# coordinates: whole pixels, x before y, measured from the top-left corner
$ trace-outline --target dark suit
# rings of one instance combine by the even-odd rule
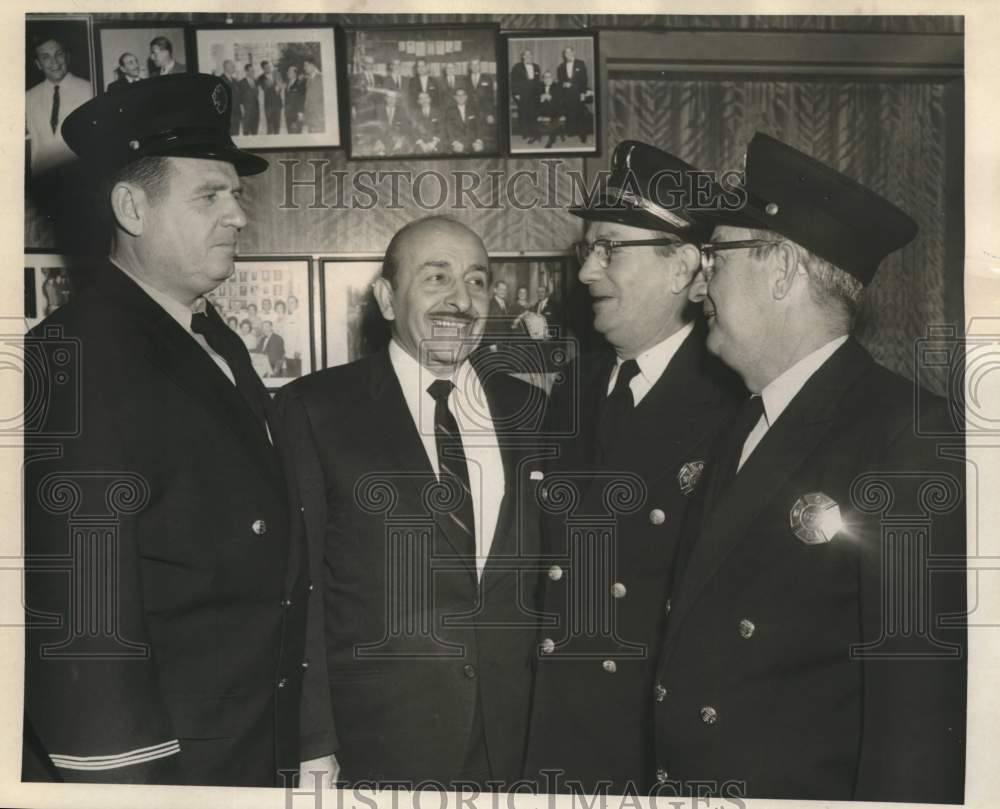
[[[730,373],[706,353],[704,326],[700,325],[686,338],[661,375],[636,408],[627,430],[610,457],[599,458],[596,446],[599,425],[608,400],[607,388],[615,357],[610,352],[582,358],[578,390],[572,370],[552,391],[550,430],[561,436],[560,455],[546,468],[545,483],[550,492],[543,525],[543,552],[550,571],[545,583],[543,612],[557,616],[557,625],[544,627],[541,634],[555,644],[553,651],[539,655],[526,775],[546,787],[541,770],[556,768],[591,792],[598,780],[611,780],[612,792],[647,791],[653,779],[653,726],[650,705],[660,636],[683,519],[701,480],[686,473],[707,459],[710,442],[735,410],[739,389]],[[566,486],[578,493],[573,503],[562,496]],[[565,784],[549,784],[547,788],[564,791]]]
[[[510,77],[510,95],[514,98],[518,113],[518,118],[520,133],[523,137],[537,137],[537,88],[540,84],[541,76],[541,70],[538,64],[532,63],[534,77],[529,80],[524,62],[519,62],[512,67]]]
[[[258,86],[253,79],[245,78],[238,83],[237,89],[241,112],[242,135],[257,135],[260,119],[260,107],[258,91]]]
[[[263,90],[266,127],[267,134],[280,134],[280,128],[282,101],[280,92],[276,82],[274,73],[270,74],[263,74],[257,78],[257,84]]]
[[[286,87],[285,96],[285,115],[287,132],[291,134],[298,134],[302,132],[303,122],[300,117],[304,112],[306,84],[306,77],[299,75],[294,82]]]
[[[27,347],[70,372],[70,383],[53,382],[43,423],[28,444],[26,471],[27,606],[34,611],[62,616],[62,624],[37,623],[27,631],[25,779],[259,786],[281,785],[277,769],[296,769],[307,584],[306,543],[291,537],[287,492],[277,451],[233,384],[187,332],[122,272],[110,266],[97,269],[93,283],[39,326],[37,333],[60,328],[63,336],[45,351],[45,342]],[[180,753],[112,769],[97,769],[95,758],[170,746],[177,739]],[[86,599],[107,586],[118,601],[98,614]],[[58,349],[70,340],[79,340],[79,361],[58,365]],[[61,437],[53,433],[68,423],[80,424],[80,434]],[[110,636],[87,637],[87,630],[103,623]],[[76,769],[70,757],[88,757],[90,769]],[[69,563],[82,589],[70,594]],[[26,376],[28,402],[41,393]],[[59,448],[62,457],[40,455],[49,444]],[[279,425],[272,419],[271,433],[281,448]],[[52,575],[54,559],[65,574]],[[49,756],[64,765],[53,771]]]
[[[495,84],[493,77],[484,73],[480,73],[474,82],[472,74],[464,76],[464,84],[471,102],[479,109],[482,116],[496,115],[496,107]]]
[[[464,154],[474,153],[473,143],[478,140],[482,141],[483,133],[477,109],[468,104],[464,107],[464,119],[457,105],[453,104],[445,110],[444,120],[445,134],[444,139],[449,149],[456,151],[454,145],[457,141],[462,146],[461,150],[457,150]]]
[[[411,108],[416,109],[419,107],[418,99],[420,92],[427,92],[430,98],[431,104],[436,107],[441,111],[442,100],[438,82],[434,77],[426,76],[427,86],[427,90],[421,90],[421,82],[419,76],[414,76],[409,80],[408,95],[409,101]]]
[[[586,102],[581,99],[581,95],[587,91],[589,87],[586,64],[581,59],[574,59],[572,63],[572,75],[569,75],[566,62],[562,62],[557,68],[556,77],[563,90],[564,96],[563,102],[567,119],[566,126],[567,134],[572,135],[585,136],[590,134],[592,129],[591,114]]]
[[[137,79],[131,82],[123,76],[120,77],[109,83],[107,87],[107,92],[117,92],[122,90],[134,83],[142,79]]]
[[[231,104],[230,135],[236,135],[240,134],[241,113],[241,108],[239,92],[239,84],[238,80],[223,73],[222,79],[226,84],[230,91],[231,95]]]
[[[539,122],[539,130],[543,130],[548,136],[547,146],[551,146],[555,141],[556,135],[566,133],[566,122],[559,119],[567,114],[567,95],[561,84],[554,81],[547,86],[541,82],[537,89],[538,96],[537,111]]]
[[[259,342],[259,350],[267,355],[272,372],[277,374],[281,371],[283,362],[285,357],[285,347],[283,337],[273,332],[270,336],[266,337],[262,336]]]
[[[431,105],[426,115],[420,107],[415,108],[410,118],[410,137],[415,150],[419,149],[418,141],[422,141],[429,148],[435,139],[440,140],[443,136],[443,130],[439,115]],[[434,152],[443,151],[439,142],[434,148]]]
[[[914,435],[914,385],[878,366],[851,338],[815,372],[764,435],[728,489],[706,480],[707,513],[676,585],[656,680],[668,690],[661,702],[646,701],[656,727],[656,761],[670,782],[732,782],[748,797],[919,802],[963,801],[965,698],[964,630],[938,626],[942,612],[964,613],[964,468],[960,434],[948,441]],[[809,522],[794,518],[798,499],[821,492],[839,505],[845,528],[828,542],[807,545],[794,531]],[[925,579],[927,552],[953,558],[952,572],[934,572]],[[922,393],[925,414],[936,420],[944,414],[943,403]],[[920,620],[908,627],[918,597]],[[923,639],[918,630],[926,629],[937,641]],[[900,572],[899,558],[906,558],[910,567]],[[857,644],[872,644],[865,657]]]
[[[537,576],[532,556],[537,554],[536,452],[530,443],[542,416],[542,392],[508,376],[492,374],[483,383],[496,426],[501,447],[506,486],[487,566],[478,584],[463,537],[445,513],[437,511],[426,487],[436,480],[386,350],[367,358],[307,376],[283,388],[278,402],[293,443],[297,478],[314,560],[322,565],[320,603],[325,622],[326,660],[314,660],[308,672],[316,681],[303,706],[305,715],[333,715],[324,748],[302,754],[336,751],[345,781],[450,782],[468,770],[470,748],[488,751],[488,768],[493,777],[508,783],[520,776],[527,727],[532,658],[537,630],[535,620]]]
[[[388,117],[388,106],[380,105],[376,112],[373,128],[371,127],[373,139],[382,143],[386,154],[390,154],[400,151],[410,151],[409,139],[410,127],[408,119],[401,106],[397,104],[393,111],[391,123]],[[397,144],[402,144],[398,149]]]

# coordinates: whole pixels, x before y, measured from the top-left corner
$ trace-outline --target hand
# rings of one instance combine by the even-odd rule
[[[334,788],[340,773],[340,766],[334,754],[300,763],[299,784],[301,789],[317,788],[324,789]]]
[[[531,339],[536,340],[544,340],[548,335],[547,322],[544,316],[538,313],[532,312],[524,312],[522,316],[524,324]]]

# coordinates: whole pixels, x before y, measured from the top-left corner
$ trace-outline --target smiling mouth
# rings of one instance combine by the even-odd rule
[[[470,328],[474,322],[474,318],[450,316],[438,316],[432,315],[429,319],[432,326],[434,337],[454,337],[459,336]]]

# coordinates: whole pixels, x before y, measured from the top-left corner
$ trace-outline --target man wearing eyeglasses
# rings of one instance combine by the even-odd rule
[[[547,471],[542,506],[548,513],[543,531],[546,570],[544,611],[558,619],[545,627],[540,646],[526,774],[544,791],[593,790],[604,780],[614,792],[647,792],[654,783],[652,705],[657,642],[666,614],[680,522],[698,488],[709,444],[745,394],[720,364],[705,354],[705,322],[691,317],[687,291],[700,265],[699,245],[709,230],[692,212],[698,177],[690,165],[649,145],[628,140],[615,149],[607,193],[591,205],[571,212],[587,221],[586,240],[578,246],[581,279],[593,301],[594,325],[614,350],[581,358],[578,374],[572,371],[553,389],[551,435],[559,437],[559,454]]]
[[[657,779],[667,793],[759,798],[962,803],[963,796],[965,713],[964,463],[960,426],[948,425],[944,402],[876,364],[850,333],[860,296],[884,258],[915,238],[918,225],[902,211],[864,186],[782,143],[758,132],[748,147],[743,209],[720,214],[691,298],[702,304],[709,324],[708,348],[740,374],[752,394],[719,444],[705,481],[706,508],[699,532],[685,533],[685,545],[656,677],[655,715]],[[903,265],[914,278],[921,268]]]

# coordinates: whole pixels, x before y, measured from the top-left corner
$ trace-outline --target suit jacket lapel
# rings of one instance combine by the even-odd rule
[[[408,487],[410,496],[422,503],[422,489],[437,477],[416,428],[386,348],[373,356],[370,379],[370,394],[373,404],[373,423],[379,425],[381,440],[390,449],[386,460],[389,474],[412,478],[414,486]],[[446,540],[454,555],[461,559],[471,574],[475,577],[475,561],[468,551],[468,537],[444,514],[434,511],[433,516],[439,532]]]
[[[746,537],[748,526],[808,458],[827,433],[845,393],[872,363],[871,357],[852,339],[848,339],[806,383],[765,435],[730,486],[703,517],[701,529],[672,600],[672,610],[667,636],[668,647],[690,609],[707,582],[716,572],[729,554]]]

